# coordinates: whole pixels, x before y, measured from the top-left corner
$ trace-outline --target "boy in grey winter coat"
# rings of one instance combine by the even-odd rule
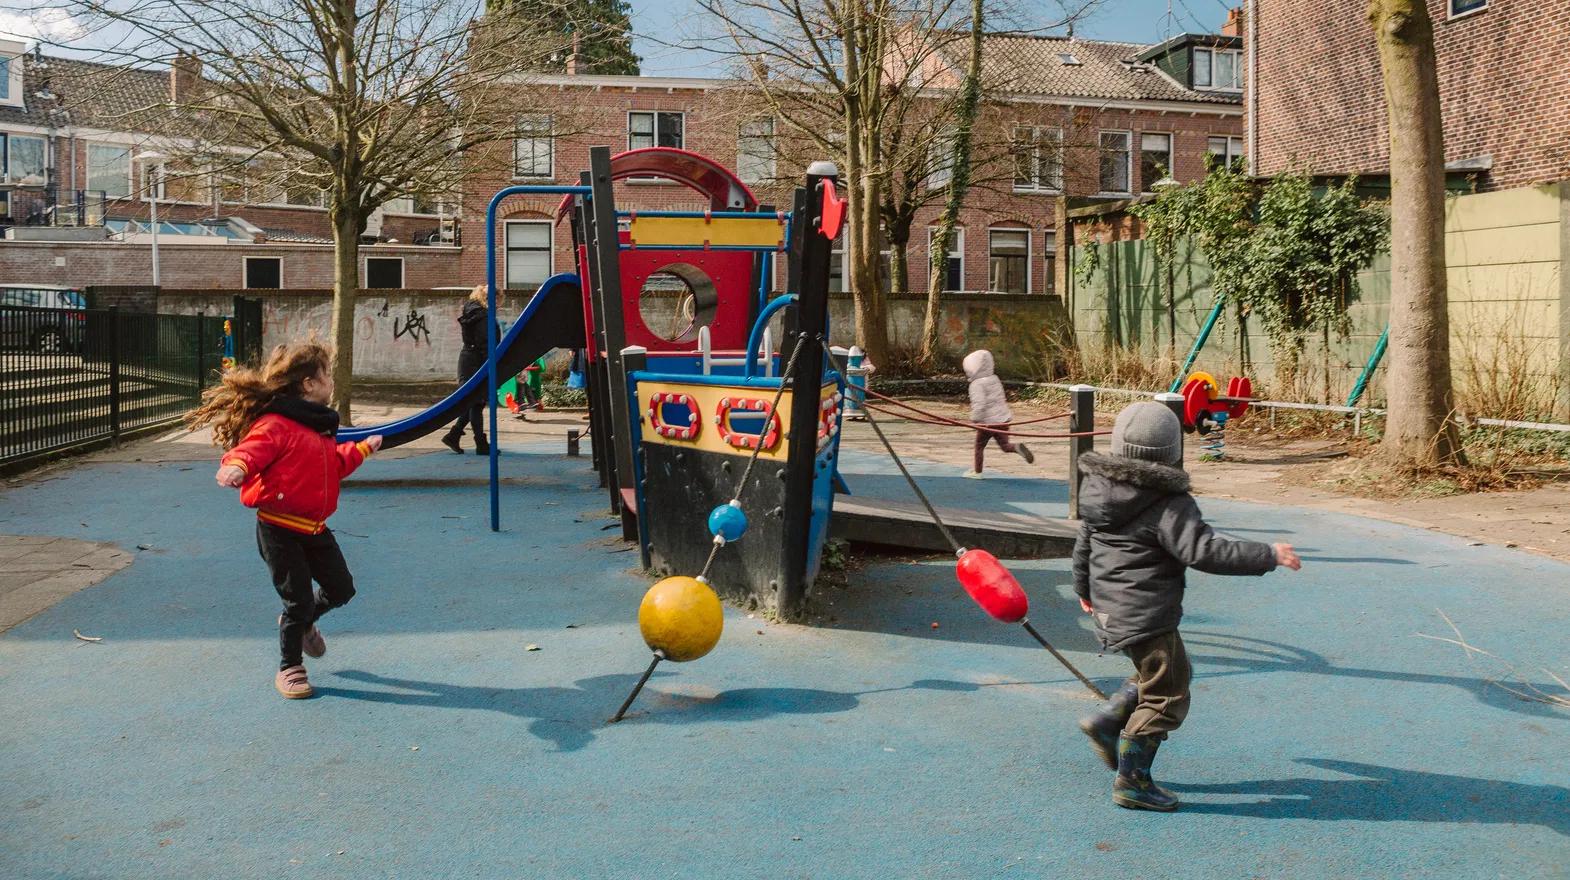
[[[1082,525],[1073,554],[1074,583],[1083,610],[1092,615],[1103,648],[1126,653],[1136,671],[1103,708],[1079,723],[1103,762],[1117,771],[1112,800],[1123,807],[1169,811],[1177,808],[1178,798],[1154,782],[1149,771],[1160,742],[1181,725],[1188,711],[1191,669],[1179,632],[1186,568],[1223,575],[1262,575],[1282,565],[1297,571],[1302,564],[1290,545],[1228,540],[1214,534],[1191,495],[1189,475],[1181,469],[1181,426],[1176,416],[1162,404],[1143,402],[1125,408],[1114,422],[1110,454],[1088,453],[1079,458],[1083,475],[1079,496]]]
[[[968,390],[971,407],[970,420],[977,425],[973,459],[973,469],[962,475],[971,478],[981,478],[983,470],[985,447],[993,440],[1005,453],[1017,453],[1028,463],[1034,463],[1034,455],[1025,443],[1010,443],[1008,431],[1013,416],[1007,402],[1005,389],[1000,379],[995,375],[993,357],[987,349],[972,351],[962,362],[969,383]]]

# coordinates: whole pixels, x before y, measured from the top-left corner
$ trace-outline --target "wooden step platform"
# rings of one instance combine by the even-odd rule
[[[1070,520],[1045,518],[1018,512],[987,512],[955,508],[938,507],[939,514],[957,540],[964,546],[985,549],[1001,558],[1061,558],[1070,556],[1078,531],[1078,523]],[[830,536],[855,543],[945,553],[951,552],[950,546],[919,501],[899,501],[855,495],[836,494],[829,528]]]

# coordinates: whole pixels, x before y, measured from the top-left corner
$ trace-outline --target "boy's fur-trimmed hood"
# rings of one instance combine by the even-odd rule
[[[1188,474],[1179,468],[1158,463],[1121,456],[1092,452],[1080,456],[1079,462],[1085,478],[1081,486],[1080,518],[1096,529],[1116,529],[1131,521],[1165,497],[1187,493],[1191,485]]]
[[[1159,463],[1104,453],[1091,452],[1080,455],[1079,462],[1081,470],[1113,480],[1167,493],[1182,493],[1191,491],[1191,480],[1189,474],[1180,468]]]

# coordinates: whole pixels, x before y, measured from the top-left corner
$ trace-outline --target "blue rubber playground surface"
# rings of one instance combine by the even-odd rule
[[[0,878],[50,878],[1332,878],[1570,877],[1570,713],[1516,698],[1488,681],[1498,671],[1420,633],[1448,635],[1440,609],[1476,644],[1509,658],[1541,685],[1570,662],[1570,566],[1368,519],[1201,499],[1214,524],[1235,536],[1295,542],[1306,569],[1253,580],[1192,576],[1184,631],[1196,669],[1193,711],[1159,756],[1156,775],[1185,799],[1176,815],[1125,812],[1109,803],[1110,774],[1093,759],[1073,721],[1094,703],[1022,630],[985,619],[954,582],[951,562],[874,561],[814,599],[820,627],[777,625],[728,608],[724,639],[706,659],[662,666],[625,723],[605,724],[649,658],[636,629],[637,602],[650,582],[611,524],[585,459],[565,459],[555,444],[504,454],[503,533],[488,532],[484,459],[439,454],[370,462],[347,488],[334,525],[357,578],[358,598],[323,621],[330,653],[309,665],[317,699],[287,702],[273,692],[278,604],[255,549],[253,518],[202,464],[88,464],[0,494],[0,531],[145,545],[131,566],[0,636]],[[1100,655],[1073,598],[1066,559],[1015,564],[1041,631],[1108,689],[1126,674],[1122,656]],[[1017,479],[960,480],[954,468],[917,466],[939,501],[963,507],[1063,512],[1062,485]],[[853,491],[905,498],[887,460],[848,452],[843,468]]]

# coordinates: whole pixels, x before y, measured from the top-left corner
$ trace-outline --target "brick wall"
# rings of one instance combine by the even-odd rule
[[[290,287],[331,287],[333,279],[334,256],[331,245],[259,244],[177,244],[164,241],[160,243],[160,279],[164,287],[243,288],[245,257],[279,257],[283,284]],[[151,248],[149,243],[93,242],[35,242],[0,240],[0,280],[78,286],[127,284],[142,278],[151,283]],[[421,287],[444,287],[462,284],[458,277],[459,249],[451,247],[375,245],[360,248],[362,271],[366,257],[398,257],[404,260],[404,285]]]
[[[737,160],[737,132],[744,106],[755,112],[760,103],[739,100],[739,93],[717,82],[714,87],[558,86],[553,94],[520,97],[520,112],[560,112],[566,114],[557,126],[571,130],[556,140],[553,179],[517,181],[495,169],[505,164],[512,144],[499,144],[472,157],[480,171],[470,176],[464,208],[462,275],[464,283],[480,283],[485,278],[484,215],[490,194],[511,183],[576,184],[579,171],[588,169],[588,147],[604,144],[619,152],[628,146],[627,113],[638,109],[685,112],[685,147],[733,168]],[[981,143],[994,150],[1008,140],[1015,124],[1054,127],[1065,132],[1065,189],[1070,196],[1095,193],[1100,159],[1095,145],[1100,129],[1131,131],[1133,177],[1138,184],[1142,133],[1173,134],[1173,172],[1180,181],[1203,175],[1208,136],[1242,136],[1241,108],[1209,107],[1189,112],[1067,109],[1051,104],[1017,102],[987,109]],[[964,290],[989,290],[989,228],[1010,228],[1031,230],[1030,276],[1032,293],[1048,291],[1045,234],[1055,229],[1056,194],[1014,192],[1008,179],[996,175],[990,184],[973,189],[964,212]],[[615,192],[619,209],[703,209],[703,199],[678,184],[619,184]],[[912,230],[909,254],[911,290],[924,291],[927,282],[926,229],[940,214],[939,204],[920,210]],[[514,197],[503,204],[498,216],[503,220],[551,220],[559,200],[555,197]],[[555,229],[553,271],[573,271],[570,226],[565,222]],[[761,201],[788,208],[791,182],[755,190]],[[499,253],[498,278],[505,277]],[[790,173],[781,160],[780,175]]]
[[[1505,189],[1570,178],[1570,76],[1566,75],[1567,37],[1570,33],[1570,2],[1529,3],[1524,0],[1491,0],[1484,10],[1455,19],[1448,18],[1448,0],[1428,0],[1434,22],[1447,162],[1492,155],[1493,171],[1483,177],[1481,189]],[[1258,0],[1258,171],[1268,175],[1299,165],[1315,172],[1382,172],[1388,169],[1388,131],[1376,44],[1365,18],[1365,0],[1304,3],[1291,0]]]

